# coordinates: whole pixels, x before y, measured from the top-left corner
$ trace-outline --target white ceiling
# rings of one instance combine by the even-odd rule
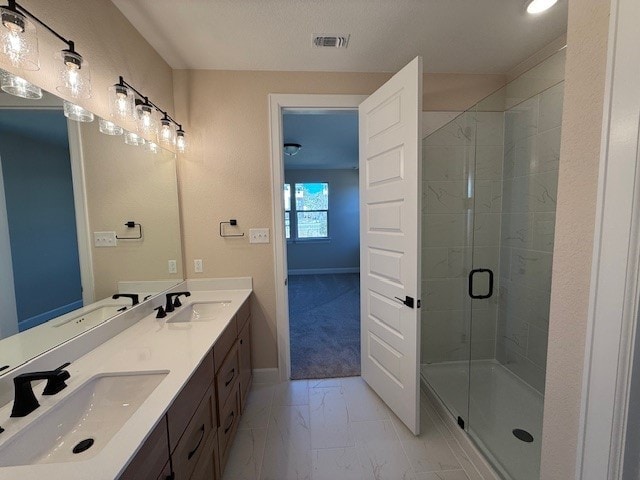
[[[180,0],[111,0],[173,68],[245,70],[395,72],[419,54],[424,57],[425,71],[459,73],[504,73],[566,31],[567,0],[561,0],[550,10],[535,17],[526,13],[523,0]],[[320,49],[312,47],[312,34],[351,34],[348,49]]]
[[[285,169],[353,169],[358,167],[358,111],[334,113],[319,110],[313,113],[284,113],[283,118],[283,131],[284,143],[297,143],[303,146],[296,155],[284,156]]]

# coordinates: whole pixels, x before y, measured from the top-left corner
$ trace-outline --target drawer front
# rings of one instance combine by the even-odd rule
[[[164,415],[159,423],[154,429],[136,455],[127,467],[124,473],[120,476],[120,480],[155,480],[163,471],[163,469],[169,460],[169,447],[167,435],[167,427],[166,418]]]
[[[175,476],[175,480],[186,480],[190,478],[205,447],[208,437],[212,436],[215,428],[213,414],[213,387],[210,387],[205,396],[188,425],[183,435],[171,456]]]
[[[174,401],[167,414],[170,448],[171,452],[173,452],[184,431],[214,378],[214,372],[211,357],[211,352],[204,359],[185,386]]]
[[[238,332],[236,320],[236,316],[234,316],[216,342],[213,348],[214,354],[214,364],[215,372],[218,372],[229,352],[236,340]]]
[[[219,460],[218,461],[217,432],[212,432],[208,439],[203,452],[195,468],[191,477],[192,480],[216,480],[219,476],[217,468]]]
[[[252,376],[251,353],[251,321],[248,320],[240,333],[238,341],[238,351],[240,374],[240,388],[241,412],[243,412],[246,399],[251,382]]]
[[[221,424],[218,428],[218,439],[220,462],[220,472],[222,473],[224,469],[232,441],[237,429],[240,420],[239,415],[239,383],[236,383],[234,390],[221,410],[220,422]]]
[[[238,343],[235,342],[222,365],[218,371],[216,377],[216,386],[218,403],[218,407],[221,408],[226,402],[233,390],[237,381],[240,376],[240,371],[238,355]],[[219,414],[219,423],[222,419]]]
[[[238,330],[241,331],[246,323],[250,316],[250,298],[245,301],[236,314]]]

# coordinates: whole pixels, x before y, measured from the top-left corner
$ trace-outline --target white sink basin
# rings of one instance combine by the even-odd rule
[[[168,371],[156,373],[108,374],[98,376],[90,380],[77,390],[20,432],[0,449],[0,467],[11,466],[69,462],[85,460],[94,456],[101,451],[165,377]],[[78,445],[83,441],[85,446],[91,444],[86,450],[74,454],[74,448],[82,450]]]
[[[180,312],[167,320],[167,323],[201,322],[214,320],[224,315],[226,315],[232,304],[231,300],[220,300],[211,302],[195,303],[185,308]]]
[[[127,305],[106,305],[87,311],[80,315],[68,317],[67,314],[59,320],[53,320],[49,325],[55,328],[77,328],[79,327],[85,329],[99,324],[114,316],[121,311]]]

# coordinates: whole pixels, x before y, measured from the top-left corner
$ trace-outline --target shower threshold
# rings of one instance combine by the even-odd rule
[[[539,480],[539,475],[543,404],[543,395],[519,378],[496,360],[479,360],[470,362],[453,362],[426,364],[421,365],[421,375],[423,380],[442,402],[454,417],[461,416],[465,421],[467,433],[494,466],[507,480]],[[522,441],[513,434],[515,429],[524,430],[533,437],[533,441]],[[467,413],[467,398],[469,398],[469,408]]]

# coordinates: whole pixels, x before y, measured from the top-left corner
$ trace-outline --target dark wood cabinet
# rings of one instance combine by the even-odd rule
[[[252,379],[251,360],[250,317],[249,299],[240,308],[169,408],[125,470],[119,480],[167,480],[217,480],[221,478],[240,419],[241,411]]]

